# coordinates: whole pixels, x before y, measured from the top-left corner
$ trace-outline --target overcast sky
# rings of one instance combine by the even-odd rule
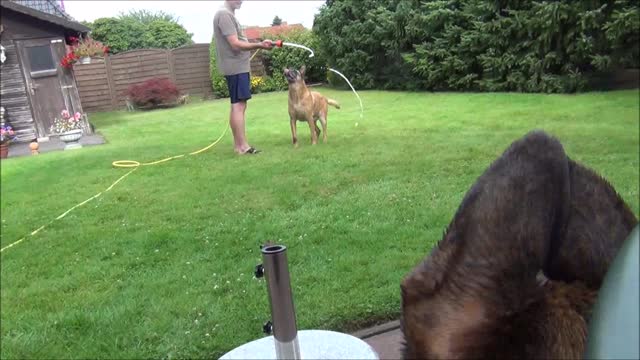
[[[144,9],[152,11],[163,11],[179,17],[179,22],[186,28],[188,32],[193,33],[193,40],[197,43],[209,43],[213,34],[212,21],[215,11],[222,5],[224,1],[189,1],[185,0],[165,1],[114,1],[78,0],[63,0],[66,12],[79,21],[92,21],[98,18],[115,16],[122,12],[127,12],[132,9]],[[301,23],[308,28],[312,28],[314,15],[325,1],[315,1],[309,0],[299,1],[244,0],[241,9],[236,11],[236,16],[242,25],[251,26],[269,26],[276,15],[290,24]]]

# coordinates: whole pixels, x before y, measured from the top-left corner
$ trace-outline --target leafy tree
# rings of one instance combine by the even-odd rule
[[[612,13],[608,20],[604,25],[605,35],[612,47],[612,60],[618,65],[632,68],[636,68],[640,67],[640,36],[640,11],[637,0],[625,0],[621,1],[616,1],[616,8]]]
[[[146,26],[145,41],[146,47],[153,48],[161,48],[170,49],[194,43],[191,38],[192,34],[187,33],[185,29],[178,23],[161,20],[153,20]]]
[[[185,28],[177,22],[177,18],[162,12],[153,13],[145,10],[140,10],[122,14],[117,17],[100,18],[87,25],[92,29],[91,35],[94,39],[102,42],[107,45],[112,53],[116,53],[135,49],[152,48],[162,48],[169,49],[192,44],[192,34],[187,32]]]
[[[116,18],[99,18],[94,21],[92,28],[91,35],[94,39],[102,42],[110,48],[111,53],[117,53],[130,50],[146,48],[145,33],[146,27],[141,23],[128,18],[123,20]]]
[[[139,10],[131,10],[127,13],[119,13],[121,14],[117,17],[121,19],[129,18],[144,24],[148,24],[154,21],[159,20],[163,21],[168,22],[178,23],[179,18],[161,11],[154,12],[144,9]]]
[[[402,50],[410,49],[411,45],[406,35],[406,23],[412,10],[419,1],[398,0],[345,0],[323,5],[314,22],[314,30],[319,36],[319,53],[325,54],[330,66],[340,71],[350,78],[355,87],[364,88],[403,88],[410,89],[414,87],[411,81],[411,69],[401,57]]]
[[[276,16],[275,16],[273,20],[271,25],[274,26],[278,26],[282,24],[282,19],[280,17]]]
[[[547,1],[517,0],[344,0],[327,2],[316,16],[314,26],[320,40],[318,51],[326,54],[331,66],[347,74],[352,74],[354,85],[363,88],[384,88],[407,89],[552,92],[571,92],[586,89],[592,76],[622,67],[639,67],[639,6],[636,0]]]

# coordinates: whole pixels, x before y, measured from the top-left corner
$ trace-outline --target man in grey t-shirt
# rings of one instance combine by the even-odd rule
[[[248,144],[245,133],[245,113],[247,102],[251,97],[250,86],[250,51],[260,49],[273,49],[272,40],[265,40],[260,43],[249,43],[242,30],[235,16],[235,10],[241,8],[242,0],[225,0],[224,5],[216,13],[213,20],[216,49],[216,58],[218,69],[225,77],[229,90],[231,103],[230,124],[233,134],[235,152],[239,154],[255,154],[260,151]]]

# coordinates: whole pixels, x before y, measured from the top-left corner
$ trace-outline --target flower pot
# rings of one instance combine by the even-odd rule
[[[4,159],[8,157],[9,148],[9,144],[7,143],[4,143],[0,144],[0,158]]]
[[[91,62],[91,57],[85,56],[87,57],[82,57],[79,59],[79,63],[82,64],[90,64]]]
[[[75,129],[60,134],[60,140],[65,142],[65,146],[64,150],[67,150],[80,148],[83,146],[79,142],[79,140],[82,136],[82,129]]]

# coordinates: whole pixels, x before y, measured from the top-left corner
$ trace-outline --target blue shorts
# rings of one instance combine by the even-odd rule
[[[238,74],[225,76],[227,82],[230,98],[232,104],[251,99],[250,82],[250,73],[242,73]]]

